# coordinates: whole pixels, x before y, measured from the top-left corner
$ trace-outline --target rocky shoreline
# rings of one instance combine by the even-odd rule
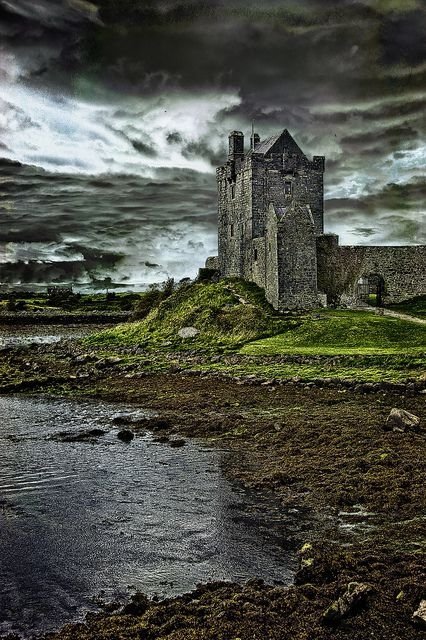
[[[220,583],[200,586],[194,593],[162,601],[150,601],[140,594],[125,606],[110,604],[98,615],[91,615],[84,624],[72,625],[45,637],[51,640],[77,640],[96,639],[217,640],[265,638],[272,640],[348,639],[353,640],[412,640],[424,636],[424,616],[416,614],[425,596],[425,502],[424,485],[426,460],[424,382],[417,380],[400,383],[363,383],[347,380],[278,380],[256,375],[230,377],[219,372],[198,370],[200,354],[163,354],[159,357],[117,349],[114,354],[76,343],[3,350],[2,355],[9,377],[2,385],[1,393],[30,391],[88,397],[128,403],[156,412],[155,418],[123,423],[122,428],[136,438],[148,429],[164,441],[170,439],[185,447],[185,439],[194,437],[231,450],[231,465],[225,470],[231,479],[254,489],[272,491],[284,508],[310,514],[309,527],[295,533],[290,543],[299,549],[299,570],[292,588],[251,581],[246,585]],[[388,429],[387,420],[392,409],[405,410],[419,417],[419,424],[402,432]],[[243,356],[225,354],[209,356],[214,362],[237,363]]]
[[[115,312],[100,312],[96,311],[83,313],[79,312],[32,312],[25,312],[6,312],[0,313],[0,325],[12,326],[31,325],[76,325],[99,324],[114,324],[127,321],[131,316],[131,312],[127,311]]]
[[[83,383],[86,378],[106,379],[119,374],[130,380],[140,380],[154,372],[166,372],[170,375],[182,375],[195,378],[200,377],[246,385],[275,387],[282,386],[344,390],[363,394],[386,393],[413,396],[426,394],[426,378],[407,378],[402,382],[380,381],[364,381],[331,376],[303,378],[299,376],[283,377],[272,377],[267,373],[271,363],[282,365],[301,365],[313,363],[325,370],[348,360],[346,356],[299,356],[295,355],[254,357],[236,354],[210,356],[178,352],[154,354],[138,348],[114,348],[113,352],[107,352],[101,347],[88,346],[74,342],[71,350],[66,344],[39,345],[33,344],[24,350],[16,352],[15,347],[4,347],[1,351],[4,364],[10,363],[13,372],[10,376],[4,375],[0,384],[0,393],[48,388],[54,385]],[[250,367],[254,362],[259,368],[259,373],[232,373],[232,368]],[[212,368],[223,364],[227,370]],[[51,375],[41,375],[46,368]],[[350,361],[357,362],[353,356]],[[262,373],[262,364],[266,372]]]

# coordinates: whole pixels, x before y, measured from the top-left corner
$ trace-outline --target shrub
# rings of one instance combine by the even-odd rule
[[[148,315],[151,310],[159,306],[159,304],[172,295],[176,287],[175,282],[173,278],[168,278],[166,281],[160,284],[152,284],[136,304],[134,307],[132,318],[134,320],[142,320]]]

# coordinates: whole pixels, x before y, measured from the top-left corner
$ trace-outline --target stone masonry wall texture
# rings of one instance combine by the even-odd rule
[[[377,282],[380,278],[383,302],[396,302],[426,293],[426,246],[398,247],[340,246],[336,235],[324,235],[324,209],[323,178],[326,160],[321,156],[314,156],[312,161],[307,158],[286,129],[262,142],[257,134],[252,137],[250,151],[244,152],[244,134],[234,131],[229,135],[229,153],[227,163],[217,169],[218,199],[218,240],[219,254],[217,259],[208,258],[208,266],[215,265],[222,277],[239,277],[256,283],[265,290],[267,299],[277,310],[318,307],[326,295],[328,303],[340,303],[355,304],[359,302],[360,283]]]

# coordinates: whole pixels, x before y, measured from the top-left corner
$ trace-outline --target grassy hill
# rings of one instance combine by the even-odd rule
[[[426,350],[426,330],[424,326],[400,319],[377,315],[371,311],[361,311],[321,309],[316,312],[287,317],[279,314],[265,301],[263,291],[255,285],[236,280],[223,280],[217,283],[193,283],[179,288],[166,299],[155,305],[144,319],[136,322],[123,324],[89,338],[90,342],[105,345],[139,345],[151,350],[238,351],[243,354],[250,355],[302,354],[307,355],[369,355],[410,354],[417,355]],[[178,332],[184,327],[195,327],[199,332],[194,338],[181,338]]]
[[[109,345],[122,344],[136,344],[144,346],[149,350],[155,349],[180,350],[235,350],[250,341],[284,332],[298,325],[301,320],[288,318],[278,315],[265,300],[263,291],[255,285],[236,280],[224,280],[217,283],[194,283],[181,287],[170,296],[154,307],[144,319],[133,323],[120,325],[88,339],[92,343]],[[194,338],[180,338],[177,332],[184,327],[194,327],[200,332]]]

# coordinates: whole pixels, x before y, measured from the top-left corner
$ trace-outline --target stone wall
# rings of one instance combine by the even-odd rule
[[[310,207],[314,221],[316,234],[322,234],[324,230],[324,224],[323,220],[324,216],[324,193],[323,178],[325,161],[323,157],[315,156],[312,163],[307,161],[299,170],[295,186],[295,200],[300,204],[304,204]]]
[[[251,165],[242,158],[235,160],[229,160],[227,164],[217,170],[218,196],[218,241],[220,270],[222,275],[226,277],[239,277],[250,279],[252,226],[252,195],[251,182],[252,176]]]
[[[325,235],[317,238],[318,256],[318,287],[319,291],[326,293],[328,303],[335,303],[344,302],[356,304],[359,300],[358,285],[360,278],[368,278],[372,276],[380,276],[384,282],[383,302],[388,304],[398,302],[421,295],[426,295],[426,246],[403,246],[399,247],[385,246],[339,246],[337,236]]]
[[[301,308],[310,308],[319,306],[317,291],[317,261],[316,230],[312,214],[308,206],[294,204],[288,208],[275,210],[278,222],[277,247],[278,282],[278,310]]]
[[[265,288],[266,284],[266,266],[268,259],[266,252],[265,241],[265,237],[253,239],[251,244],[252,248],[251,273],[250,280],[254,282],[260,287]]]
[[[317,298],[315,236],[323,233],[323,185],[324,157],[316,157],[310,162],[288,132],[284,131],[262,143],[257,138],[249,153],[244,154],[244,135],[237,131],[232,132],[229,139],[229,151],[227,163],[217,170],[218,194],[219,270],[223,277],[238,277],[254,282],[265,289],[267,298],[275,308],[312,306]]]
[[[273,204],[268,207],[267,217],[265,243],[266,264],[265,265],[265,293],[267,301],[277,310],[279,306],[278,271],[278,221]]]
[[[205,268],[208,269],[212,270],[219,271],[219,260],[218,256],[209,256],[206,260],[205,264]]]
[[[229,174],[229,167],[225,166],[217,169],[218,195],[218,250],[220,271],[223,276],[238,277],[242,276],[241,268],[242,258],[241,252],[242,248],[241,229],[238,202],[235,198],[236,194],[236,186]]]

